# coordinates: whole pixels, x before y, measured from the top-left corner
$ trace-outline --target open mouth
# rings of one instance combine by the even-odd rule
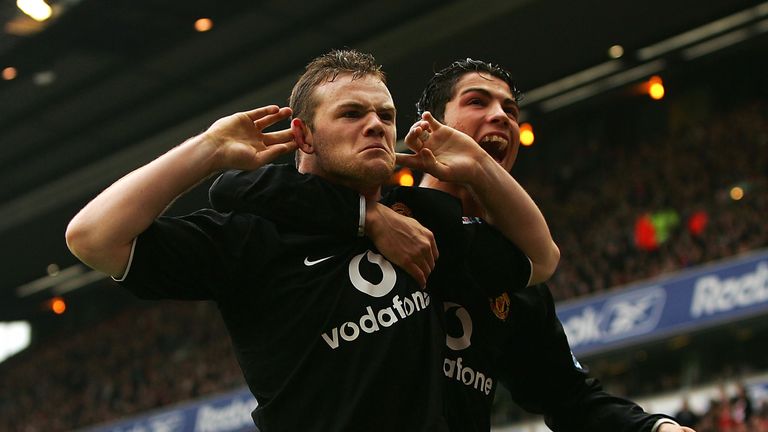
[[[506,154],[509,143],[507,139],[501,136],[495,135],[487,135],[478,143],[492,158],[498,162],[502,162]]]

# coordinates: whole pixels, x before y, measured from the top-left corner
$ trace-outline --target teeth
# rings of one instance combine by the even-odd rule
[[[506,138],[496,135],[488,135],[481,140],[480,143],[487,153],[493,157],[496,161],[501,162],[505,155],[508,144],[508,140]]]
[[[482,139],[481,143],[487,143],[494,142],[499,143],[505,146],[506,144],[507,146],[508,142],[505,138],[495,135],[489,135],[491,136],[487,136]]]

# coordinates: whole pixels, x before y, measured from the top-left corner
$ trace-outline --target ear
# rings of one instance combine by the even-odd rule
[[[311,130],[303,120],[299,118],[294,118],[291,122],[291,129],[296,143],[301,151],[307,154],[311,154],[314,153],[312,134]]]

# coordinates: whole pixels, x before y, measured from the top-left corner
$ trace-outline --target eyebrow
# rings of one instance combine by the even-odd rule
[[[460,96],[470,93],[475,92],[480,93],[490,98],[493,97],[492,93],[485,88],[475,87],[471,87],[464,90],[460,93]],[[515,107],[519,107],[519,106],[516,100],[512,98],[505,98],[502,103],[515,106]]]
[[[351,109],[355,109],[364,111],[368,111],[368,105],[357,102],[344,102],[340,104],[336,107],[336,110]],[[385,111],[389,111],[393,113],[396,113],[396,108],[392,105],[386,105],[377,108],[374,110],[378,112]]]

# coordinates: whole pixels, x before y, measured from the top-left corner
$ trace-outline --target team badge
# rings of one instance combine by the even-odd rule
[[[407,217],[413,217],[412,215],[412,211],[404,204],[400,202],[395,202],[391,207],[391,209],[400,214]]]
[[[506,320],[509,314],[510,306],[510,298],[506,292],[501,295],[495,298],[490,300],[490,305],[492,310],[496,317],[503,321]]]

